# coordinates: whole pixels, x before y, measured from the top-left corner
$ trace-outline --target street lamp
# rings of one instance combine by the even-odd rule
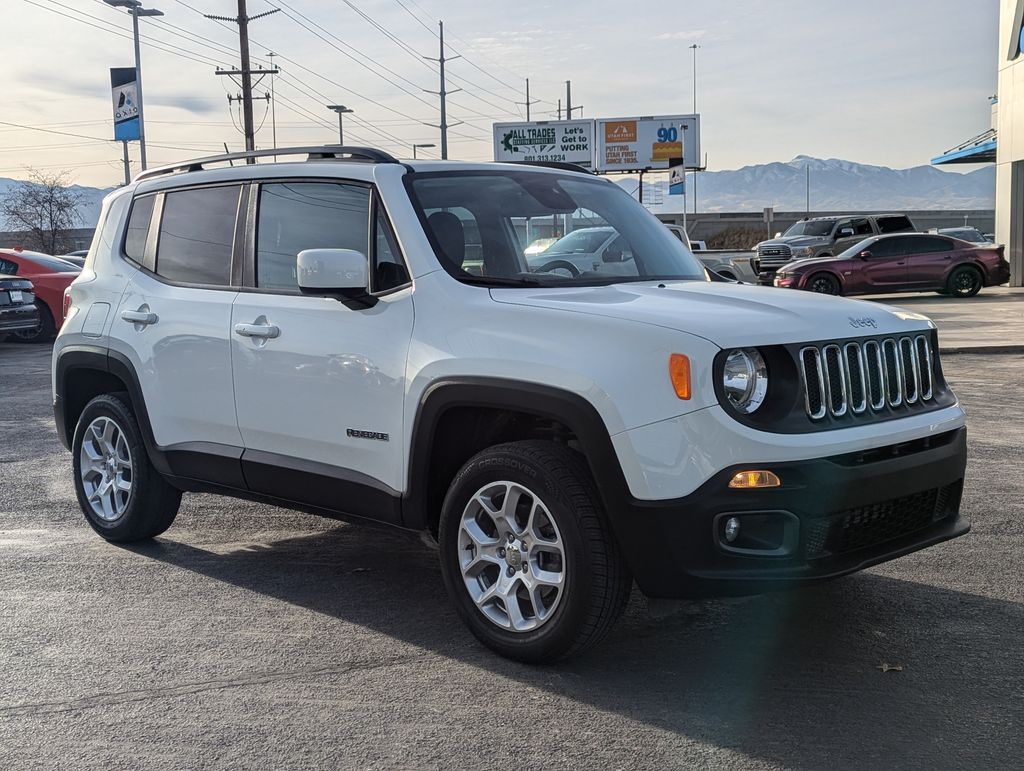
[[[139,17],[164,16],[163,12],[159,10],[142,8],[142,2],[138,0],[103,0],[109,6],[126,8],[133,19],[133,31],[136,78],[136,95],[139,121],[140,163],[143,170],[147,168],[143,105],[143,93],[140,50],[139,23]]]
[[[343,121],[343,114],[355,112],[353,110],[342,105],[327,105],[327,108],[337,113],[339,122],[339,143],[344,146]]]
[[[417,148],[434,148],[436,145],[432,143],[421,143],[417,144],[412,144],[413,159],[417,159]]]

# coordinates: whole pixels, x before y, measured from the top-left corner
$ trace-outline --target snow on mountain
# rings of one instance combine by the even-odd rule
[[[733,170],[701,172],[697,181],[698,206],[701,211],[757,211],[769,205],[781,211],[803,211],[806,204],[806,169],[810,175],[810,207],[812,211],[849,210],[994,209],[995,168],[988,166],[966,173],[943,171],[931,166],[919,166],[906,169],[895,169],[837,159],[821,159],[799,155],[791,161],[748,166]],[[647,177],[643,185],[655,186],[661,191],[653,196],[663,202],[650,206],[654,212],[668,212],[681,210],[681,197],[667,195],[667,180]],[[635,194],[636,179],[621,179],[620,184]],[[692,174],[688,179],[688,197],[693,193]]]
[[[80,210],[81,220],[77,226],[84,228],[93,228],[98,221],[102,199],[115,188],[101,189],[76,185],[72,185],[70,189],[82,196]],[[16,185],[21,184],[19,180],[0,177],[0,202]],[[0,230],[8,229],[0,216]]]

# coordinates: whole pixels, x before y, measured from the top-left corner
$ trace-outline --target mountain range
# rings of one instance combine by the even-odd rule
[[[836,159],[819,159],[801,155],[790,161],[747,166],[734,170],[700,172],[697,183],[698,207],[701,212],[733,212],[756,211],[771,205],[779,211],[804,211],[808,168],[810,183],[810,207],[812,211],[838,211],[953,209],[994,209],[995,168],[989,165],[967,173],[946,172],[931,166],[896,169]],[[655,214],[681,211],[682,197],[667,195],[667,179],[646,177],[644,199]],[[71,188],[82,195],[81,227],[93,227],[98,219],[102,198],[114,188],[103,189],[76,185]],[[636,177],[623,177],[616,181],[628,191],[636,195]],[[18,181],[6,178],[0,178],[0,201]],[[688,176],[688,197],[693,191],[693,178]],[[687,198],[687,208],[692,208],[692,199]]]
[[[965,173],[943,171],[927,165],[903,169],[857,163],[839,159],[821,159],[800,155],[790,161],[747,166],[734,170],[701,172],[697,181],[698,209],[704,212],[759,211],[769,205],[780,211],[805,211],[808,173],[811,211],[852,210],[993,209],[995,196],[995,167],[987,166]],[[655,213],[681,210],[681,196],[667,196],[667,179],[644,179],[645,197]],[[692,208],[693,175],[688,176],[687,207]],[[636,183],[635,179],[619,182],[628,190],[635,193]]]

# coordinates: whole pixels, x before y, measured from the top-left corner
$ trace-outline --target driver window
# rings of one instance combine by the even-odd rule
[[[855,220],[851,223],[856,235],[865,235],[870,236],[873,232],[870,222],[865,218]]]

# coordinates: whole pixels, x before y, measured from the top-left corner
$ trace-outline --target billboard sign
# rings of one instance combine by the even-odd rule
[[[564,121],[519,122],[493,124],[494,161],[515,162],[562,162],[576,164],[585,168],[592,168],[594,159],[594,120],[570,120]]]
[[[134,67],[128,68],[111,68],[110,73],[114,123],[114,139],[118,141],[131,141],[140,139],[140,124],[137,100],[137,86],[136,71]]]
[[[700,168],[699,115],[675,115],[631,118],[602,119],[596,120],[597,148],[595,169],[602,172],[632,172],[644,170],[668,169],[672,160],[683,159],[686,169]]]

